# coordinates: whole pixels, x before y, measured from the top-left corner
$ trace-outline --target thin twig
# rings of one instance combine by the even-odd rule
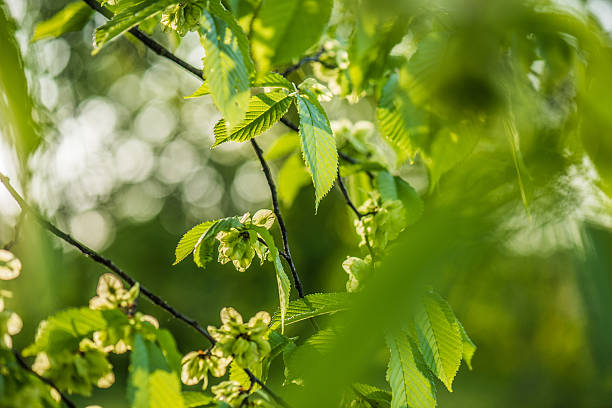
[[[251,139],[251,143],[261,164],[263,171],[270,189],[274,212],[276,216],[280,230],[287,262],[289,265],[298,294],[302,299],[305,295],[302,284],[296,269],[291,254],[287,234],[287,230],[280,209],[278,200],[276,187],[269,167],[263,156],[263,152],[255,140]]]
[[[319,60],[321,56],[325,50],[323,46],[313,55],[304,57],[294,65],[286,69],[282,74],[285,78],[286,77],[298,69],[303,65],[309,62],[318,62],[322,64],[327,67],[331,67],[327,64],[326,64]]]
[[[338,185],[343,195],[348,206],[352,209],[356,216],[360,219],[364,216],[356,207],[351,200],[342,178],[340,175],[340,172],[338,168],[338,173],[337,177]]]
[[[277,395],[259,379],[250,371],[250,370],[246,369],[244,370],[249,377],[251,384],[256,383],[267,393],[274,399],[276,403],[286,408],[291,408],[290,405],[279,396]]]
[[[117,266],[109,259],[102,256],[98,253],[75,239],[68,234],[62,231],[43,217],[40,213],[28,204],[12,186],[8,177],[0,172],[0,181],[6,188],[20,206],[22,210],[27,212],[34,216],[39,223],[50,232],[74,247],[86,256],[110,270],[122,278],[124,281],[133,286],[137,281]],[[142,285],[140,287],[140,293],[149,298],[152,302],[168,312],[175,317],[183,321],[191,326],[207,338],[210,342],[214,344],[214,340],[207,330],[200,325],[196,320],[188,317],[175,309],[165,301]]]
[[[70,408],[76,408],[76,405],[63,393],[60,390],[52,381],[42,376],[36,372],[29,366],[21,355],[17,350],[13,349],[12,352],[16,360],[21,367],[26,371],[38,378],[38,379],[52,388],[59,394],[61,399],[64,404]]]

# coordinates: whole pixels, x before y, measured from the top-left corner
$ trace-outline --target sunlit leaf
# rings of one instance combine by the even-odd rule
[[[68,32],[78,31],[82,29],[92,15],[93,11],[85,2],[78,1],[69,4],[48,20],[41,22],[36,25],[32,41],[37,41],[46,38],[51,38],[58,37]]]
[[[310,172],[315,189],[315,207],[318,208],[318,204],[331,188],[337,176],[338,162],[338,154],[336,149],[335,138],[330,127],[329,121],[324,110],[312,94],[306,92],[297,96],[298,113],[300,118],[299,131],[301,139],[301,145],[306,165]]]
[[[227,141],[244,142],[253,138],[259,135],[267,130],[277,122],[288,110],[294,98],[285,91],[275,91],[275,92],[256,94],[250,98],[249,106],[245,116],[242,122],[229,130],[225,120],[221,119],[216,125],[214,129],[216,140],[213,147]]]

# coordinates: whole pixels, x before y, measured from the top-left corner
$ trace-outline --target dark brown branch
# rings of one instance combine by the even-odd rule
[[[41,381],[55,390],[60,396],[61,400],[67,407],[72,408],[76,408],[76,406],[73,402],[69,400],[65,394],[61,392],[57,386],[50,380],[40,375],[31,369],[31,368],[17,350],[13,349],[12,352],[16,360],[21,367],[23,369],[36,377]]]
[[[294,65],[286,69],[282,74],[285,78],[286,77],[298,69],[303,65],[309,62],[317,62],[321,63],[325,66],[328,66],[320,61],[321,56],[325,50],[323,46],[313,55],[304,57]]]
[[[251,143],[255,151],[260,163],[270,189],[272,199],[273,207],[281,233],[285,255],[284,257],[289,265],[297,291],[302,299],[305,295],[301,281],[295,267],[291,254],[287,234],[287,230],[280,209],[278,200],[276,187],[269,167],[263,156],[263,152],[255,140],[256,139],[250,139]]]
[[[276,403],[286,408],[290,408],[290,405],[279,396],[277,395],[259,379],[249,370],[245,368],[244,372],[245,371],[249,377],[251,384],[257,384],[267,393],[274,399]]]
[[[22,209],[30,214],[46,229],[58,237],[74,247],[87,257],[100,264],[119,276],[130,285],[134,285],[137,281],[121,269],[110,260],[97,253],[58,228],[45,219],[41,214],[27,203],[12,186],[8,177],[0,172],[0,181],[6,188]],[[210,342],[214,344],[214,340],[207,330],[196,321],[179,312],[158,296],[153,293],[141,284],[140,289],[140,293],[149,298],[152,302],[168,312],[176,318],[183,321],[195,329],[207,338]]]
[[[364,216],[356,207],[351,200],[342,178],[340,175],[340,171],[338,168],[338,172],[337,179],[338,185],[344,197],[347,204],[359,219],[360,219]]]

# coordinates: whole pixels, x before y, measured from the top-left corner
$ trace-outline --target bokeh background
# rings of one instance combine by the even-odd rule
[[[58,38],[30,43],[34,25],[62,8],[67,1],[10,0],[6,4],[18,28],[16,35],[25,61],[27,78],[43,143],[27,163],[30,179],[26,190],[19,184],[17,157],[4,138],[0,138],[0,171],[7,173],[44,215],[85,244],[103,253],[142,283],[200,323],[218,324],[218,310],[231,304],[247,317],[260,310],[274,311],[278,301],[272,265],[252,265],[245,273],[213,262],[204,272],[188,261],[172,267],[174,247],[185,230],[202,221],[271,207],[268,187],[249,144],[227,143],[211,151],[212,128],[220,116],[208,98],[183,99],[201,85],[196,78],[124,37],[91,57],[93,29],[105,21],[98,15],[82,30]],[[612,407],[612,238],[606,200],[598,192],[586,191],[572,196],[573,208],[595,208],[599,211],[572,211],[553,221],[533,224],[517,222],[515,232],[505,244],[470,253],[469,265],[444,276],[437,289],[446,297],[478,347],[471,372],[462,366],[452,394],[438,386],[440,407]],[[32,341],[38,322],[59,309],[85,305],[94,294],[101,268],[41,229],[28,218],[20,220],[18,208],[6,192],[0,188],[0,245],[13,240],[17,223],[20,227],[14,250],[25,266],[19,279],[1,285],[16,293],[9,306],[23,317],[24,329],[14,340],[20,350]],[[333,189],[314,215],[314,189],[305,187],[291,206],[283,205],[293,256],[307,292],[344,290],[346,275],[340,266],[347,255],[358,253],[352,218],[338,189]],[[142,300],[139,308],[158,317],[160,324],[173,330],[182,353],[205,347],[197,333]],[[91,401],[106,407],[125,407],[126,357],[114,358],[118,383],[109,390],[98,390]],[[188,62],[200,67],[203,54],[196,34],[190,32],[179,45],[157,32],[158,37]],[[331,119],[374,120],[373,107],[367,103],[351,106],[341,103],[326,105]],[[597,0],[586,3],[604,29],[612,29],[612,2]],[[259,139],[264,150],[287,130],[280,124]],[[425,196],[427,192],[422,169],[403,169]],[[385,353],[371,357],[380,365],[370,381],[383,386]],[[282,367],[277,366],[275,375],[280,382]],[[279,163],[270,161],[276,175]]]

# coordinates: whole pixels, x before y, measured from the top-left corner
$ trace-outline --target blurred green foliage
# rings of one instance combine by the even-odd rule
[[[323,329],[343,327],[328,351],[304,350],[299,375],[304,385],[283,384],[284,369],[281,357],[270,365],[268,386],[299,406],[337,406],[341,391],[358,382],[387,389],[385,335],[412,317],[424,287],[432,286],[446,299],[478,348],[468,372],[462,364],[450,394],[438,381],[438,406],[501,407],[612,407],[612,311],[610,186],[612,174],[611,95],[612,50],[606,24],[612,17],[612,5],[606,1],[413,1],[409,2],[340,0],[285,3],[287,15],[274,14],[278,1],[211,1],[232,11],[236,20],[205,14],[208,24],[224,28],[237,21],[246,36],[229,33],[220,57],[243,55],[246,38],[251,38],[251,55],[259,75],[250,76],[254,88],[264,69],[285,68],[322,48],[321,60],[298,68],[287,77],[296,84],[314,76],[334,98],[320,104],[332,122],[329,131],[323,120],[314,126],[325,135],[333,130],[337,147],[360,163],[339,162],[354,204],[362,205],[376,188],[384,197],[386,183],[407,183],[403,201],[412,203],[407,226],[349,312],[316,319]],[[130,36],[109,42],[92,58],[94,30],[105,22],[73,3],[78,19],[60,29],[51,24],[69,2],[0,1],[0,121],[0,171],[9,173],[27,197],[57,224],[113,260],[137,280],[198,321],[218,325],[220,308],[233,306],[245,316],[279,309],[274,265],[254,262],[245,274],[212,261],[204,271],[187,262],[172,267],[174,249],[183,232],[200,222],[270,207],[268,187],[249,144],[225,143],[211,151],[218,107],[233,123],[240,123],[251,60],[245,57],[235,74],[207,84],[213,96],[183,100],[202,84],[177,67],[149,52]],[[354,230],[354,218],[339,190],[317,191],[318,212],[313,214],[315,191],[301,161],[300,140],[282,126],[269,123],[239,141],[258,136],[274,169],[294,259],[307,293],[345,291],[347,276],[342,267],[347,255],[367,255],[367,246]],[[19,351],[32,343],[38,322],[67,307],[83,307],[94,294],[102,268],[55,239],[28,217],[19,222],[11,198],[0,195],[0,244],[18,238],[13,249],[23,263],[21,278],[0,283],[15,296],[5,302],[23,319],[23,329],[12,340]],[[165,19],[174,30],[155,28],[167,2],[140,4],[150,16],[140,26],[182,58],[200,67],[203,54],[194,22],[181,20],[180,10]],[[127,406],[129,355],[112,355],[116,384],[108,389],[93,389],[92,399],[71,396],[78,405]],[[173,334],[181,354],[209,346],[196,332],[142,298],[137,309],[154,317]],[[153,337],[138,341],[140,354],[131,357],[133,366],[149,364],[162,341]],[[288,326],[284,335],[304,340],[314,333],[309,323]],[[283,36],[289,21],[309,29]],[[287,108],[290,120],[305,119],[296,108]],[[326,187],[331,184],[334,167],[326,163]],[[107,2],[117,14],[125,10],[120,2]],[[60,36],[31,44],[31,37]],[[125,24],[98,45],[130,27]],[[214,37],[204,47],[214,53]],[[373,392],[354,388],[358,396]],[[219,64],[203,67],[210,74]],[[271,229],[278,246],[279,230]]]

